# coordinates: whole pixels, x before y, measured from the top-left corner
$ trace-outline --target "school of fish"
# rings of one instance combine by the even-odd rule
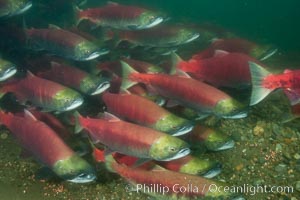
[[[1,102],[0,123],[8,129],[22,148],[61,179],[76,183],[86,183],[98,180],[96,168],[79,154],[88,154],[98,162],[105,163],[107,170],[118,174],[135,187],[140,183],[149,186],[157,184],[164,187],[196,185],[204,189],[200,191],[193,190],[177,193],[170,190],[162,196],[158,193],[148,193],[158,199],[243,199],[242,195],[223,191],[209,191],[204,185],[213,184],[222,187],[231,184],[213,180],[222,170],[221,163],[201,157],[195,153],[200,147],[212,152],[231,149],[235,141],[220,131],[201,125],[201,119],[211,116],[217,119],[237,119],[247,117],[252,105],[257,104],[276,89],[282,89],[290,102],[292,118],[300,117],[300,70],[286,70],[280,74],[273,74],[263,62],[278,51],[273,45],[260,44],[237,37],[221,37],[212,29],[173,23],[165,13],[133,5],[123,5],[112,2],[96,7],[86,7],[84,1],[79,4],[86,9],[79,9],[77,0],[57,3],[49,3],[49,9],[58,6],[70,6],[73,16],[71,24],[60,27],[49,22],[46,27],[33,23],[28,27],[26,19],[36,4],[28,0],[0,0],[1,43],[0,74],[0,94]],[[250,89],[252,94],[243,102],[227,93],[228,89],[244,91]],[[190,59],[182,60],[180,48],[199,43],[201,45],[189,53]],[[78,140],[88,146],[88,151],[79,144],[79,152],[73,145],[73,140]],[[6,106],[5,99],[13,100],[13,109]],[[16,46],[12,45],[9,41],[16,41]],[[17,56],[9,56],[17,51]]]

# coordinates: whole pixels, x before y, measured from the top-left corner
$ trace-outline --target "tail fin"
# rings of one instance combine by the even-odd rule
[[[112,166],[116,164],[118,165],[117,161],[114,159],[113,154],[110,154],[106,156],[105,159],[105,164],[107,169],[111,172],[117,172],[113,169],[114,167]]]
[[[78,113],[80,112],[75,111],[74,115],[75,119],[75,133],[79,133],[83,128],[80,123],[80,119],[82,116]]]
[[[2,99],[2,98],[6,93],[10,92],[10,88],[11,84],[9,83],[8,83],[4,85],[0,85],[0,99]],[[13,83],[13,82],[14,81],[10,82]]]
[[[11,120],[12,122],[13,114],[11,113],[5,113],[1,108],[0,111],[0,124],[8,125]]]
[[[122,66],[122,78],[123,76],[122,80],[121,89],[125,90],[136,84],[136,82],[129,80],[129,78],[130,74],[135,73],[139,73],[136,71],[129,65],[125,62],[124,61],[120,61]]]
[[[170,71],[170,74],[176,74],[176,72],[178,68],[180,63],[184,61],[174,52],[172,52],[171,55],[172,63],[172,67]]]
[[[5,113],[2,109],[1,107],[0,109],[0,125],[5,124],[4,121],[5,117]]]
[[[272,89],[264,88],[262,84],[263,79],[267,76],[272,74],[257,64],[253,62],[249,62],[249,66],[251,75],[252,83],[252,92],[250,102],[250,106],[254,105],[258,103],[264,99],[267,95],[271,93],[274,89]]]
[[[73,9],[75,14],[74,19],[75,17],[75,25],[78,26],[82,20],[86,19],[86,18],[82,16],[82,10],[80,9],[79,8],[77,5],[73,5]]]
[[[281,123],[287,123],[294,120],[295,119],[299,117],[295,116],[290,112],[285,112],[287,113],[284,113],[281,119]]]
[[[0,89],[0,99],[8,92],[3,91]]]
[[[103,149],[98,149],[91,140],[91,139],[88,135],[88,140],[93,151],[92,153],[93,157],[96,162],[101,162],[101,163],[105,162],[105,153]]]

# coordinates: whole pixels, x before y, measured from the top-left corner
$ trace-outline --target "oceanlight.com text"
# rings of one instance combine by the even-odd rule
[[[238,186],[222,186],[214,184],[193,185],[193,184],[184,185],[178,184],[170,185],[168,186],[160,184],[136,184],[135,186],[131,185],[127,185],[126,188],[127,191],[134,191],[138,193],[155,193],[163,195],[170,193],[196,193],[194,194],[200,193],[204,193],[208,192],[213,193],[232,193],[250,195],[252,196],[259,193],[293,193],[295,189],[291,186],[277,186],[267,185],[259,186],[261,185],[252,186],[254,185],[245,184]]]

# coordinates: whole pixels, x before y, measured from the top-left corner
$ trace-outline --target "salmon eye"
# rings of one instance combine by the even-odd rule
[[[172,129],[176,129],[178,127],[174,126],[171,126]]]
[[[171,147],[168,149],[172,152],[175,152],[176,150],[176,148],[172,147]]]

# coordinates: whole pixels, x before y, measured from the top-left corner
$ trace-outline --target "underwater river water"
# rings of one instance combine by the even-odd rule
[[[247,118],[237,119],[227,119],[211,116],[196,122],[214,129],[227,136],[232,137],[235,142],[235,147],[226,150],[214,152],[198,149],[192,153],[200,157],[220,162],[222,166],[222,172],[212,180],[223,181],[232,185],[244,187],[248,190],[241,192],[245,199],[266,199],[270,200],[277,199],[283,200],[288,199],[295,200],[300,199],[300,118],[284,123],[284,119],[291,110],[288,100],[282,91],[278,90],[270,94],[259,104],[249,107],[249,112]],[[195,0],[185,1],[169,0],[159,1],[155,0],[149,1],[126,0],[117,2],[123,4],[145,7],[161,11],[171,18],[167,23],[178,25],[214,27],[210,30],[217,32],[216,36],[237,37],[249,40],[259,44],[271,44],[278,49],[275,55],[262,62],[273,72],[282,73],[284,69],[300,69],[300,44],[299,40],[300,30],[299,24],[300,14],[298,10],[300,3],[295,0],[279,1],[239,0],[227,1],[199,1]],[[154,199],[141,192],[128,190],[128,182],[115,173],[108,172],[104,164],[94,162],[90,152],[84,155],[85,159],[97,169],[97,180],[91,183],[80,184],[64,181],[41,169],[41,164],[31,157],[23,156],[21,148],[7,129],[3,126],[0,130],[0,200],[25,200],[54,199],[81,200],[107,200],[111,199],[122,200]],[[33,2],[33,7],[24,14],[27,27],[45,27],[49,24],[54,24],[62,27],[69,26],[74,23],[70,18],[73,11],[69,4],[56,4],[42,0]],[[19,65],[26,64],[31,57],[26,49],[20,49],[20,44],[14,45],[15,40],[0,35],[0,54]],[[209,41],[203,41],[201,31],[199,38],[192,42],[178,47],[176,53],[187,60],[196,53],[208,47]],[[169,56],[156,56],[156,52],[147,53],[147,48],[132,54],[134,58],[160,64],[162,60],[170,60]],[[113,60],[133,50],[131,49],[115,48],[100,61]],[[6,96],[1,102],[1,108],[11,111],[19,108],[18,103]],[[11,18],[0,21],[1,30],[11,24],[22,26],[22,16],[16,16]],[[249,91],[229,90],[232,96],[244,102],[249,100]],[[78,111],[85,113],[101,111],[103,105],[99,108],[94,108],[96,100],[92,98],[87,100],[94,106],[85,106]],[[82,8],[106,5],[105,1],[88,1]],[[267,190],[263,191],[255,191],[255,186],[266,186]],[[68,126],[69,130],[73,132],[73,126]],[[59,113],[60,120],[64,117]],[[87,138],[82,139],[88,144]]]

